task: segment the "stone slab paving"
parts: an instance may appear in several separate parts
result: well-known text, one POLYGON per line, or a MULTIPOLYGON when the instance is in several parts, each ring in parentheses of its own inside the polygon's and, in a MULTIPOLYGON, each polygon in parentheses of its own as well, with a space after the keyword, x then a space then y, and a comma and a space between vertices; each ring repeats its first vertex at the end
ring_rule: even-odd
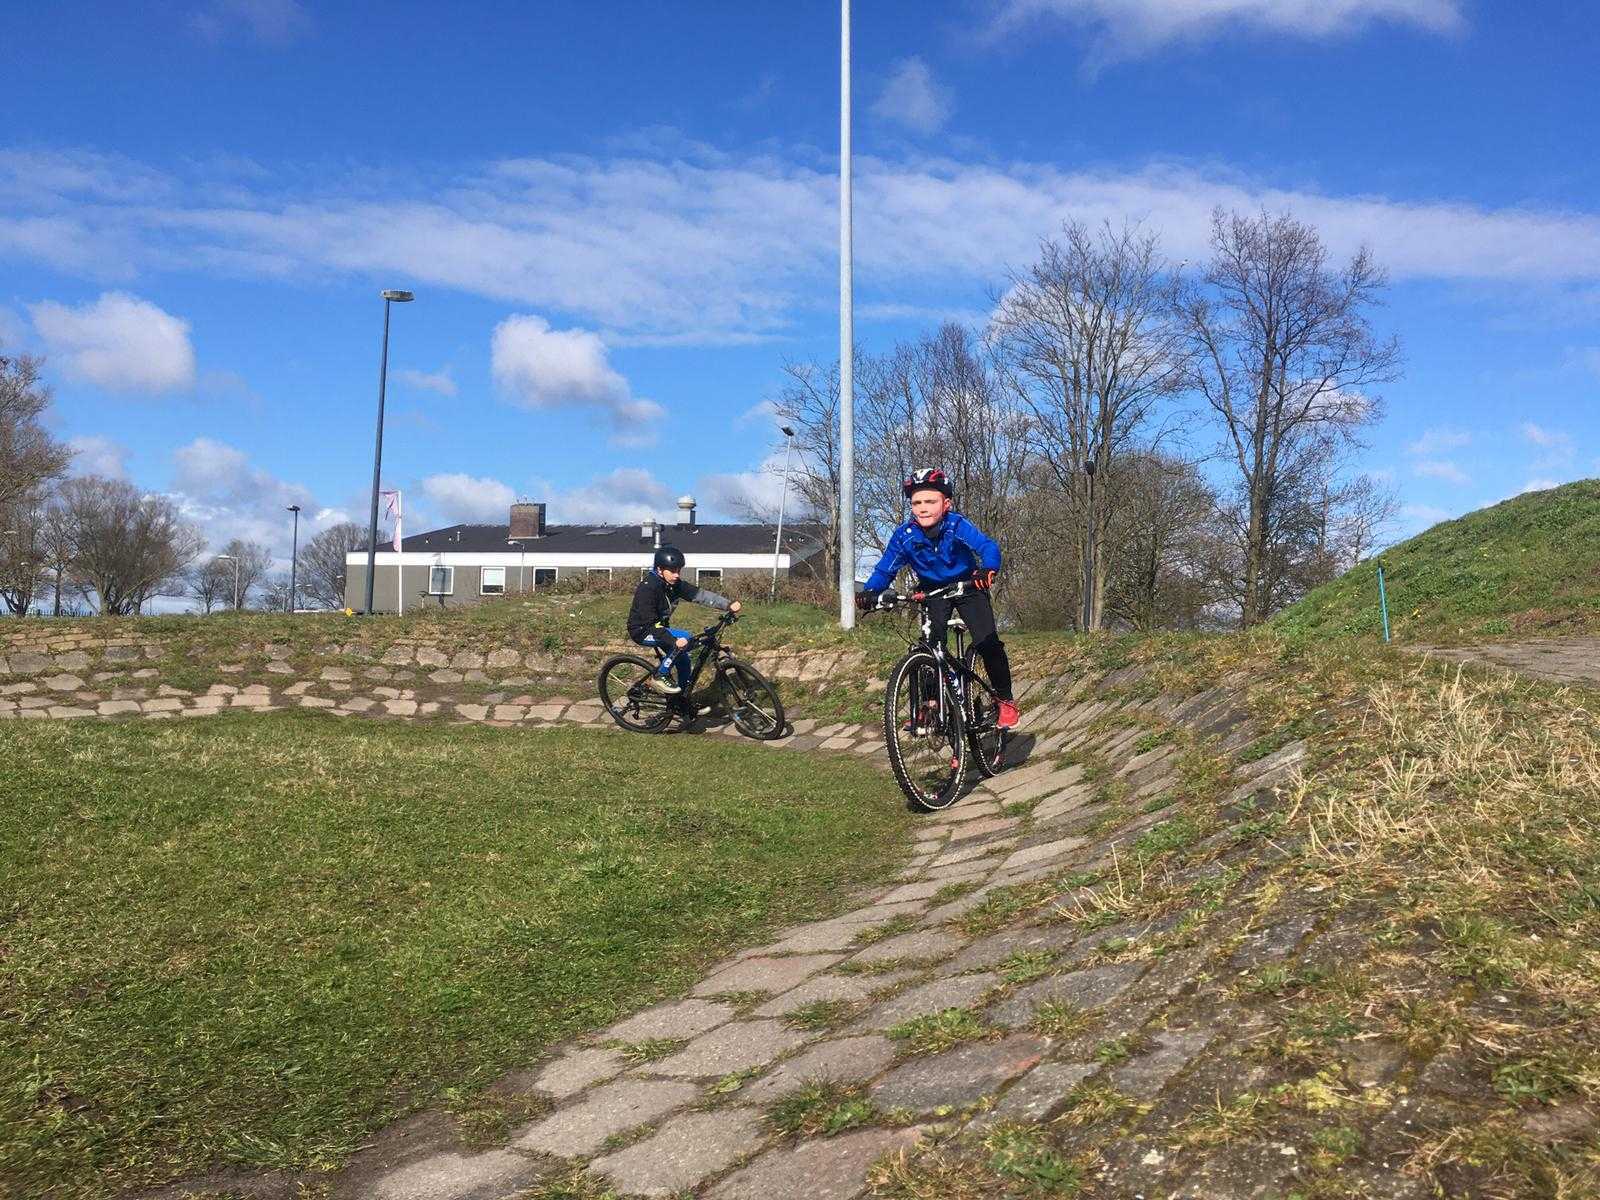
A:
POLYGON ((893 1062, 896 1056, 895 1044, 883 1036, 868 1034, 857 1036, 849 1036, 823 1042, 781 1063, 768 1075, 746 1086, 740 1093, 741 1098, 751 1103, 765 1104, 782 1097, 813 1081, 828 1080, 840 1083, 852 1083, 867 1080, 879 1074, 893 1062))
POLYGON ((1008 998, 989 1009, 989 1020, 998 1025, 1018 1028, 1031 1022, 1038 1007, 1047 1002, 1066 1003, 1085 1009, 1098 1008, 1110 1003, 1127 991, 1147 969, 1147 963, 1133 962, 1093 967, 1069 974, 1044 978, 1024 986, 1008 998))
POLYGON ((728 1004, 697 999, 687 999, 655 1006, 617 1023, 600 1033, 598 1037, 625 1042, 638 1042, 653 1039, 682 1039, 691 1038, 730 1021, 734 1016, 734 1009, 728 1004))
POLYGON ((1580 636, 1492 643, 1446 648, 1418 645, 1404 648, 1449 661, 1496 667, 1556 683, 1600 687, 1600 637, 1580 636))
POLYGON ((708 1200, 852 1200, 863 1192, 868 1169, 880 1158, 895 1151, 912 1149, 921 1139, 922 1131, 914 1127, 901 1129, 869 1129, 824 1140, 811 1141, 794 1148, 781 1147, 769 1151, 707 1192, 708 1200))
POLYGON ((610 1048, 572 1049, 544 1068, 535 1079, 535 1085, 540 1091, 559 1099, 575 1094, 595 1083, 619 1075, 626 1065, 620 1051, 610 1048))
POLYGON ((621 1193, 632 1196, 673 1196, 698 1184, 729 1166, 760 1143, 760 1113, 752 1107, 739 1108, 685 1115, 633 1146, 591 1161, 590 1171, 608 1178, 621 1193))
POLYGON ((625 1133, 685 1107, 698 1098, 701 1090, 691 1083, 655 1080, 625 1080, 606 1084, 584 1095, 580 1100, 534 1124, 511 1141, 511 1147, 561 1157, 588 1156, 599 1150, 611 1136, 625 1133))
POLYGON ((942 930, 921 930, 892 937, 876 943, 857 953, 851 961, 867 964, 899 959, 922 959, 942 957, 961 949, 966 943, 967 939, 957 934, 942 930))
POLYGON ((719 1076, 763 1066, 807 1041, 807 1035, 775 1019, 730 1023, 698 1037, 677 1053, 650 1065, 648 1069, 655 1074, 690 1077, 719 1076))
POLYGON ((1152 1049, 1112 1068, 1108 1073, 1108 1083, 1124 1094, 1141 1101, 1151 1099, 1176 1075, 1201 1054, 1216 1036, 1213 1030, 1194 1029, 1190 1030, 1164 1030, 1154 1035, 1152 1049))
POLYGON ((972 1043, 939 1054, 911 1060, 878 1080, 869 1090, 878 1106, 889 1109, 904 1108, 918 1114, 973 1103, 1040 1063, 1049 1045, 1041 1039, 1022 1034, 996 1041, 972 1043))
POLYGON ((536 1182, 545 1171, 542 1164, 526 1156, 505 1150, 493 1150, 477 1154, 465 1154, 447 1151, 397 1169, 375 1180, 368 1194, 375 1200, 497 1200, 536 1182))
POLYGON ((999 981, 995 975, 983 974, 938 979, 906 990, 874 1007, 856 1025, 856 1029, 887 1029, 913 1018, 936 1013, 953 1008, 966 1008, 977 1004, 999 981))
POLYGON ((1045 1062, 1023 1076, 1005 1092, 997 1104, 984 1119, 986 1124, 996 1120, 1039 1122, 1049 1119, 1064 1106, 1073 1089, 1101 1069, 1100 1063, 1045 1062))
POLYGON ((790 957, 745 959, 709 976, 696 985, 691 994, 699 996, 751 991, 774 993, 786 991, 813 975, 841 961, 844 956, 836 954, 811 954, 790 957))

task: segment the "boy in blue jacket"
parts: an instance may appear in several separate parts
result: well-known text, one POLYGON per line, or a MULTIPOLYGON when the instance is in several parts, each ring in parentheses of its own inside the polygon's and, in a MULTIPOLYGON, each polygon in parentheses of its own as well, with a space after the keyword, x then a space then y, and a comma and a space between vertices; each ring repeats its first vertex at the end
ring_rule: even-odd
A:
POLYGON ((976 589, 956 598, 938 598, 927 602, 935 644, 943 644, 952 608, 962 616, 1000 702, 996 722, 1002 729, 1016 726, 1020 714, 1013 700, 1011 672, 1004 644, 1000 641, 988 592, 1002 563, 997 544, 952 507, 951 488, 946 474, 938 468, 915 471, 902 485, 910 504, 913 519, 895 530, 878 564, 857 598, 858 607, 873 608, 901 568, 909 564, 925 590, 934 590, 965 579, 976 589))

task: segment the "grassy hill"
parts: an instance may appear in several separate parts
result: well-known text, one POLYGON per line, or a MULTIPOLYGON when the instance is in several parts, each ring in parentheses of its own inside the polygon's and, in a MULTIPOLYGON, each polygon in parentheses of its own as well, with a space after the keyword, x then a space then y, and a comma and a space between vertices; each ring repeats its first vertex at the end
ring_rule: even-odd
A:
MULTIPOLYGON (((1393 636, 1399 641, 1458 641, 1507 635, 1600 631, 1600 480, 1584 480, 1546 491, 1526 494, 1435 526, 1378 556, 1384 566, 1393 636)), ((1369 560, 1274 617, 1273 625, 1285 634, 1320 637, 1381 633, 1375 565, 1369 560)))

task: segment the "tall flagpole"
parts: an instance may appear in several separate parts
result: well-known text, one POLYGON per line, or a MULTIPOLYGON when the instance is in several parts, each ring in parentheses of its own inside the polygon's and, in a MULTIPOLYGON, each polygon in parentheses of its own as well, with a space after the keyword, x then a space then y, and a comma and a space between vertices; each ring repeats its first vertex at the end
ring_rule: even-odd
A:
POLYGON ((851 97, 851 0, 841 0, 841 107, 840 218, 840 490, 838 515, 840 616, 841 628, 852 629, 855 623, 855 559, 853 505, 853 321, 851 97))

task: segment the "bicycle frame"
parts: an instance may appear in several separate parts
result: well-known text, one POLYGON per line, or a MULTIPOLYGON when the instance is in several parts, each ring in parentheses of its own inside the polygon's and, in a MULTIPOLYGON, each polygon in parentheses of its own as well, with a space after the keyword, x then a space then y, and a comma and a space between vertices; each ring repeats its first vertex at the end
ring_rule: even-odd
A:
POLYGON ((720 643, 720 632, 738 618, 736 614, 728 612, 700 633, 690 638, 687 645, 681 651, 674 647, 668 650, 668 654, 687 653, 691 656, 691 671, 685 694, 691 693, 697 684, 707 662, 732 656, 731 652, 720 643))
MULTIPOLYGON (((890 592, 883 595, 895 597, 888 608, 903 603, 917 604, 920 609, 919 625, 920 636, 909 641, 907 650, 924 649, 930 653, 940 669, 941 677, 954 693, 955 702, 965 708, 967 699, 966 686, 970 679, 998 702, 998 695, 986 680, 968 668, 959 655, 953 658, 948 654, 943 643, 935 644, 932 635, 932 620, 927 604, 929 600, 943 598, 955 599, 965 595, 970 585, 963 581, 942 588, 905 594, 890 592)), ((940 686, 938 715, 941 726, 946 719, 945 700, 946 686, 940 686)))

